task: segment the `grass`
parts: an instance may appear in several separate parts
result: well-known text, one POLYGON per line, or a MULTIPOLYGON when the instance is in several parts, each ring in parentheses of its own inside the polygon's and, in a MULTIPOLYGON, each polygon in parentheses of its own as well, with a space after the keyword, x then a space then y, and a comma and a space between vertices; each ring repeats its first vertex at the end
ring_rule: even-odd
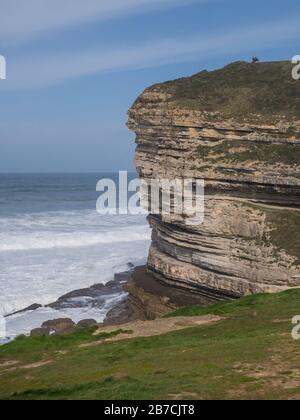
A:
POLYGON ((65 338, 24 338, 0 348, 0 399, 34 400, 45 399, 101 399, 106 400, 123 399, 128 400, 151 399, 239 399, 248 398, 275 399, 296 398, 300 396, 300 384, 296 380, 300 372, 299 362, 300 350, 300 343, 291 339, 291 318, 300 313, 300 290, 291 290, 280 294, 250 296, 237 301, 223 303, 206 308, 197 307, 181 309, 168 316, 187 316, 202 315, 210 313, 225 316, 224 320, 214 324, 196 327, 155 337, 132 339, 83 348, 78 345, 96 340, 91 331, 80 332, 65 338), (49 365, 27 370, 21 367, 25 362, 51 360, 49 365), (4 367, 3 362, 20 361, 16 368, 4 367))
POLYGON ((182 107, 197 110, 220 113, 231 118, 242 119, 249 119, 251 115, 260 115, 266 120, 271 121, 278 120, 278 116, 299 119, 300 115, 300 83, 292 78, 292 62, 282 61, 280 62, 263 62, 255 64, 244 62, 233 63, 219 70, 211 71, 203 71, 191 77, 184 78, 158 85, 164 90, 171 94, 174 100, 182 107))
POLYGON ((280 144, 264 143, 245 141, 227 141, 227 140, 214 146, 198 146, 197 151, 197 155, 200 159, 213 162, 218 162, 222 161, 235 163, 256 162, 254 161, 270 164, 279 164, 277 163, 299 166, 300 158, 300 148, 298 144, 280 144))
POLYGON ((249 211, 256 210, 261 210, 263 214, 265 214, 268 231, 266 229, 262 237, 257 239, 257 246, 274 247, 274 255, 278 260, 279 263, 282 258, 279 251, 283 251, 290 256, 294 258, 293 265, 296 266, 300 266, 300 236, 298 233, 300 230, 300 211, 295 209, 273 208, 262 207, 257 203, 244 203, 243 208, 249 208, 249 211))
MULTIPOLYGON (((261 294, 251 295, 237 300, 220 303, 206 307, 201 307, 195 306, 191 307, 181 308, 165 316, 166 318, 188 316, 202 316, 210 314, 227 317, 227 316, 240 318, 246 315, 250 312, 254 310, 260 311, 260 320, 262 320, 262 314, 268 318, 273 313, 273 307, 277 310, 281 309, 289 301, 290 297, 300 296, 300 289, 296 289, 285 292, 274 294, 261 294)), ((300 310, 300 303, 299 308, 300 310)))
POLYGON ((42 354, 44 358, 51 358, 56 352, 72 350, 73 348, 82 344, 94 342, 113 337, 125 332, 122 330, 117 330, 112 333, 105 333, 95 336, 94 333, 98 327, 85 328, 87 329, 79 328, 78 330, 71 334, 63 336, 56 335, 39 337, 30 337, 20 336, 10 343, 1 347, 0 348, 0 362, 7 357, 10 359, 18 359, 21 363, 26 364, 34 363, 40 360, 42 354))
POLYGON ((300 266, 300 234, 299 236, 300 228, 300 211, 290 210, 270 210, 272 209, 266 211, 267 219, 267 223, 269 223, 271 230, 268 234, 271 243, 278 249, 286 251, 291 256, 295 257, 294 265, 300 266))

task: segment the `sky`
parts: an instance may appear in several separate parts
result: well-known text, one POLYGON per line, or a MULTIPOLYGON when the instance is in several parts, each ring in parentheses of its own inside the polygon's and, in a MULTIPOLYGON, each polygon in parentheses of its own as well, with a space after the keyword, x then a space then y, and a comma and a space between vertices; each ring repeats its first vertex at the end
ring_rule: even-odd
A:
POLYGON ((5 56, 7 79, 0 82, 0 172, 107 172, 123 170, 133 170, 134 136, 126 127, 127 111, 133 102, 145 88, 155 83, 190 75, 206 69, 215 69, 237 60, 250 60, 255 55, 263 61, 289 59, 300 53, 300 4, 298 0, 154 0, 0 0, 0 55, 5 56))

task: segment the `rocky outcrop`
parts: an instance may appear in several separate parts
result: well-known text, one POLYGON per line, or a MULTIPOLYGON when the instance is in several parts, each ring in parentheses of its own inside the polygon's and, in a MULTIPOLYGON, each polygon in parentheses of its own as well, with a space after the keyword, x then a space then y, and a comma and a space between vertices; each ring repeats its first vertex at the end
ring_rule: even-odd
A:
POLYGON ((61 318, 59 319, 51 320, 47 321, 42 324, 41 328, 48 329, 52 332, 56 332, 62 331, 75 327, 75 324, 72 319, 68 318, 61 318))
POLYGON ((30 334, 31 337, 45 337, 50 335, 50 329, 46 328, 36 328, 32 330, 30 334))
POLYGON ((77 325, 77 327, 84 328, 89 328, 94 327, 98 325, 98 322, 96 320, 92 319, 85 319, 80 321, 79 321, 77 325))
POLYGON ((190 306, 205 306, 214 302, 214 299, 202 296, 201 294, 187 293, 185 288, 173 288, 166 284, 164 284, 151 274, 145 266, 135 268, 132 272, 128 281, 124 286, 124 289, 128 294, 126 299, 122 302, 117 304, 108 314, 104 322, 105 326, 114 325, 120 325, 135 321, 147 321, 159 318, 179 308, 190 306))
POLYGON ((149 221, 153 231, 152 243, 148 261, 148 271, 163 283, 189 290, 215 300, 238 297, 257 292, 274 292, 300 286, 300 82, 292 81, 290 63, 264 63, 258 64, 236 63, 215 72, 203 72, 190 78, 153 86, 142 94, 129 111, 129 128, 135 132, 137 146, 135 163, 140 176, 144 180, 155 178, 172 180, 189 178, 205 180, 205 213, 204 224, 190 225, 188 216, 183 214, 159 215, 149 215, 149 221))

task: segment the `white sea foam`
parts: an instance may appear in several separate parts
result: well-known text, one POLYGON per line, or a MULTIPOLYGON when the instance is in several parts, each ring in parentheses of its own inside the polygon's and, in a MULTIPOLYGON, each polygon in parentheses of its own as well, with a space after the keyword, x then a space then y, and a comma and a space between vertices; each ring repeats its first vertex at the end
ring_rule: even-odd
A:
POLYGON ((132 228, 128 227, 112 232, 91 233, 81 232, 75 232, 67 234, 59 233, 54 233, 50 236, 49 234, 45 233, 31 234, 31 236, 15 236, 11 235, 7 238, 2 239, 0 234, 0 241, 4 240, 0 245, 0 251, 14 251, 37 250, 43 250, 54 248, 73 248, 103 244, 108 244, 125 242, 144 241, 148 239, 149 235, 144 227, 136 227, 134 232, 132 228))
MULTIPOLYGON (((150 230, 144 217, 120 216, 101 216, 91 210, 80 210, 68 212, 60 212, 20 215, 12 217, 1 217, 0 248, 0 314, 7 314, 24 308, 34 303, 47 304, 54 301, 65 293, 99 283, 104 284, 112 279, 114 273, 126 270, 128 262, 136 264, 141 264, 145 262, 150 240, 150 230)), ((28 330, 31 323, 28 317, 28 330)), ((27 322, 23 319, 20 326, 27 322)), ((21 328, 15 327, 18 332, 21 328)))
MULTIPOLYGON (((59 310, 43 307, 34 311, 29 311, 11 316, 6 319, 6 335, 10 340, 22 334, 29 335, 32 329, 39 328, 45 321, 60 318, 70 318, 76 323, 84 319, 95 319, 98 323, 103 322, 109 309, 123 299, 125 295, 113 295, 108 297, 103 307, 99 309, 100 308, 91 307, 87 306, 83 308, 68 308, 59 310)), ((0 344, 1 346, 1 339, 0 344)))

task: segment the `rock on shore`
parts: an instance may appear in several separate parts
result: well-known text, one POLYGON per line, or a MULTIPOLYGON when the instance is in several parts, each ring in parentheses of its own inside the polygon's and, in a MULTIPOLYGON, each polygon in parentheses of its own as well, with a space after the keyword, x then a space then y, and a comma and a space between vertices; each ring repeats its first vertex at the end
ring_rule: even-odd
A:
POLYGON ((194 306, 205 306, 214 302, 214 300, 195 293, 186 293, 186 288, 169 287, 149 273, 146 266, 142 266, 136 268, 131 274, 129 281, 124 285, 124 289, 128 294, 127 298, 122 302, 114 307, 108 314, 103 325, 119 325, 134 321, 147 321, 156 319, 181 307, 194 306))

